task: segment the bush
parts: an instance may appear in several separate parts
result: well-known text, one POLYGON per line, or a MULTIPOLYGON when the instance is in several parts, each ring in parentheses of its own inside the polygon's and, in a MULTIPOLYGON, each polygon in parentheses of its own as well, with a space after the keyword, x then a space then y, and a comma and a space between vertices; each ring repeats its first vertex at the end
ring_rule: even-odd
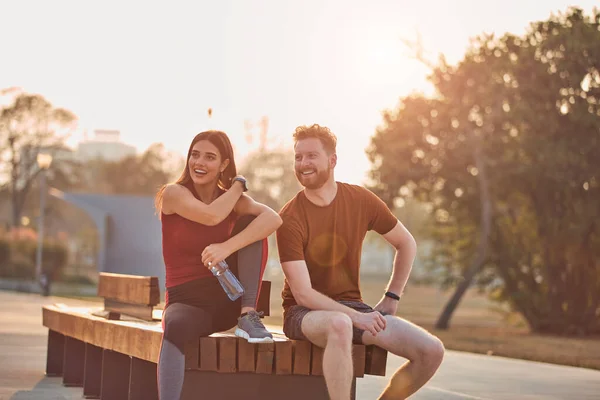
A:
POLYGON ((0 270, 1 270, 3 266, 9 262, 11 254, 11 250, 10 241, 6 238, 0 237, 0 270))
MULTIPOLYGON (((42 256, 42 270, 51 281, 59 279, 62 275, 62 271, 68 260, 68 250, 66 246, 60 242, 48 240, 43 243, 42 256)), ((34 248, 32 260, 35 264, 36 255, 35 248, 34 248)))
MULTIPOLYGON (((35 267, 36 259, 37 242, 29 238, 23 238, 12 240, 4 238, 0 238, 0 277, 27 279, 35 279, 36 275, 35 267)), ((52 240, 48 240, 43 243, 42 268, 50 280, 55 280, 61 277, 62 271, 68 260, 68 250, 66 246, 60 242, 52 240)))

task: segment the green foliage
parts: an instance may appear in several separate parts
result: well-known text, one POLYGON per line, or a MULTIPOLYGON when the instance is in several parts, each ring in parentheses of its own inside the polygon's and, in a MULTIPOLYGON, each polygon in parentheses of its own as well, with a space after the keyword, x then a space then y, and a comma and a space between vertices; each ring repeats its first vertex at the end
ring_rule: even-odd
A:
MULTIPOLYGON (((60 108, 56 108, 42 96, 34 94, 19 93, 13 97, 12 103, 5 107, 0 107, 0 174, 8 177, 7 187, 10 194, 11 210, 11 223, 13 227, 19 226, 22 212, 28 194, 40 170, 37 164, 37 155, 41 152, 46 152, 52 155, 62 150, 66 136, 70 134, 75 125, 76 117, 70 112, 60 108)), ((55 170, 60 170, 56 165, 50 166, 55 170)), ((3 90, 0 94, 7 93, 3 90)))
POLYGON ((0 266, 5 264, 8 263, 11 257, 11 250, 10 243, 8 239, 3 237, 0 237, 0 266))
POLYGON ((294 156, 292 151, 286 150, 263 150, 250 155, 245 162, 240 168, 240 173, 244 175, 248 180, 249 186, 249 194, 253 199, 266 205, 277 211, 301 189, 301 187, 295 176, 293 165, 294 156))
MULTIPOLYGON (((0 277, 27 279, 35 279, 35 267, 37 242, 29 238, 11 240, 3 237, 0 241, 0 248, 4 247, 3 243, 8 244, 10 256, 5 262, 0 262, 0 277)), ((52 240, 48 240, 43 243, 42 258, 42 270, 49 276, 51 280, 55 280, 61 277, 62 272, 68 260, 68 249, 63 243, 52 240)))
POLYGON ((539 332, 580 333, 600 332, 600 229, 598 223, 600 211, 600 10, 586 17, 581 10, 574 8, 565 13, 532 25, 526 35, 483 36, 475 39, 462 61, 455 66, 447 65, 443 59, 433 70, 430 78, 438 93, 432 98, 416 95, 403 98, 397 111, 384 114, 384 125, 373 138, 368 153, 372 163, 373 188, 390 206, 400 198, 415 198, 431 207, 434 222, 429 233, 436 245, 429 261, 430 267, 443 268, 442 284, 452 285, 458 282, 472 259, 479 240, 489 240, 490 247, 484 268, 476 277, 476 282, 523 314, 532 329, 539 332), (480 237, 482 208, 480 172, 475 164, 478 150, 487 172, 485 180, 491 192, 493 223, 489 238, 480 237))
POLYGON ((68 259, 68 249, 64 244, 57 241, 48 240, 44 242, 42 256, 42 271, 52 280, 58 280, 62 275, 62 269, 66 266, 68 259))
POLYGON ((162 144, 153 144, 143 154, 129 156, 117 161, 106 161, 101 159, 89 161, 86 167, 88 176, 81 184, 81 189, 90 192, 106 194, 131 195, 146 195, 153 196, 162 185, 167 183, 172 179, 174 163, 173 156, 167 152, 162 144))

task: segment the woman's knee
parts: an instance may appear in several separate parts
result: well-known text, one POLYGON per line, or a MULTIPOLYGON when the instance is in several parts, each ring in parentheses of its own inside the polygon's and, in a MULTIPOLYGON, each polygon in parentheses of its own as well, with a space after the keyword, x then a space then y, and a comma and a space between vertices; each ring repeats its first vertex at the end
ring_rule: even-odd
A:
POLYGON ((328 340, 334 340, 345 343, 351 343, 353 334, 353 327, 352 320, 346 315, 340 312, 332 313, 332 314, 327 323, 327 336, 328 340))
POLYGON ((245 229, 256 217, 257 216, 251 215, 245 215, 238 217, 236 221, 232 230, 232 235, 235 235, 245 229))
POLYGON ((210 333, 212 323, 210 314, 199 308, 182 304, 173 304, 168 307, 164 315, 164 337, 181 349, 187 341, 191 340, 194 336, 198 337, 204 334, 210 333))

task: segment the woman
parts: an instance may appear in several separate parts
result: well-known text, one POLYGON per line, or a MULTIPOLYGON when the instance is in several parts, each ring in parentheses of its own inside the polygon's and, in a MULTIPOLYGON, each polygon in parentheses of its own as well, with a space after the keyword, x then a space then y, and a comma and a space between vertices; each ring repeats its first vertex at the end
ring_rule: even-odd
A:
POLYGON ((189 147, 186 166, 178 180, 161 188, 157 194, 155 204, 162 222, 163 254, 166 270, 165 310, 163 314, 163 337, 158 365, 159 396, 161 400, 179 399, 184 379, 184 346, 188 341, 237 326, 235 335, 246 338, 250 342, 273 342, 272 336, 264 327, 255 309, 267 255, 266 238, 281 225, 281 219, 275 211, 245 195, 246 181, 242 176, 237 175, 232 146, 226 134, 219 131, 208 131, 197 134, 189 147), (231 301, 208 268, 225 259, 233 273, 238 277, 244 289, 244 295, 236 301, 231 301))

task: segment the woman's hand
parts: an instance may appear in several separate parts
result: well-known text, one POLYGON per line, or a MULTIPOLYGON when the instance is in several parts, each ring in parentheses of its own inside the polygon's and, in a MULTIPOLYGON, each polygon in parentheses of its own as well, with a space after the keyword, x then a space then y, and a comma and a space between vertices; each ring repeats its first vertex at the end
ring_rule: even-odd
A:
POLYGON ((233 252, 230 248, 226 243, 215 243, 207 246, 202 253, 202 261, 204 265, 208 267, 209 261, 212 265, 216 265, 219 262, 225 260, 233 252))

